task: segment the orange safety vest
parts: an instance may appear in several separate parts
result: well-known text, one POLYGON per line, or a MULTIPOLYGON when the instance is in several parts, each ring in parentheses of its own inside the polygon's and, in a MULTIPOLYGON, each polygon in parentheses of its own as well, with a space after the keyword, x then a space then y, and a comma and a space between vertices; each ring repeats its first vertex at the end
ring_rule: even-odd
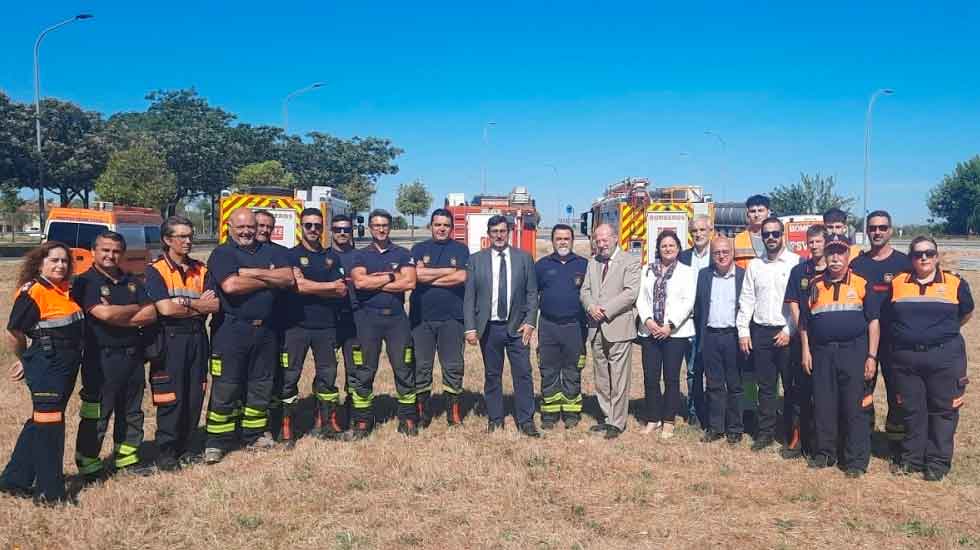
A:
POLYGON ((67 280, 56 284, 43 278, 39 278, 26 284, 19 289, 15 297, 25 292, 37 305, 40 313, 40 320, 30 331, 62 328, 84 319, 84 314, 80 306, 72 300, 70 295, 71 285, 67 280))
POLYGON ((750 231, 746 229, 736 235, 734 243, 734 261, 737 266, 745 270, 751 260, 758 257, 753 246, 750 231))
POLYGON ((811 292, 809 304, 810 315, 814 316, 836 312, 863 312, 864 302, 867 291, 867 281, 861 276, 849 271, 841 281, 835 283, 826 279, 826 271, 812 279, 811 286, 811 292))
POLYGON ((199 298, 204 291, 205 276, 208 270, 204 263, 190 258, 189 267, 185 270, 170 260, 168 256, 163 255, 150 264, 160 275, 167 287, 170 297, 188 297, 194 299, 199 298))

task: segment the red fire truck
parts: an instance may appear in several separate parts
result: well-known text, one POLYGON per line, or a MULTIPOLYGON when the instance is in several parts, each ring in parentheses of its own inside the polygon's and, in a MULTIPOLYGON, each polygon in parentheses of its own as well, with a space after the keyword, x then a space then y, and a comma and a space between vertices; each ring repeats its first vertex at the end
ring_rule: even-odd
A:
POLYGON ((536 257, 537 228, 540 221, 540 216, 535 207, 535 202, 525 187, 518 186, 506 195, 477 195, 467 204, 462 193, 452 193, 446 198, 445 206, 453 215, 453 238, 458 241, 467 245, 471 254, 489 246, 487 231, 487 223, 493 215, 503 215, 512 223, 511 246, 521 249, 536 257))

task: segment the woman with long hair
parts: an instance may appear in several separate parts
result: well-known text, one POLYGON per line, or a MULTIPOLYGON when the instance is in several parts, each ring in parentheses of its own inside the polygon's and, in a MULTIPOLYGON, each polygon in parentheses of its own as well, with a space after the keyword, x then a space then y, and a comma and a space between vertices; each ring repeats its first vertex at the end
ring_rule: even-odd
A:
POLYGON ((695 333, 693 314, 696 292, 696 275, 693 268, 677 261, 682 242, 673 231, 664 231, 657 237, 654 261, 644 269, 641 286, 636 305, 639 317, 639 333, 641 345, 647 422, 644 433, 649 434, 659 429, 661 439, 673 438, 675 417, 680 407, 679 377, 681 365, 690 348, 690 339, 695 333), (661 391, 661 377, 663 381, 663 391, 661 391))
POLYGON ((33 413, 24 426, 8 463, 0 477, 0 491, 20 497, 34 497, 37 503, 56 503, 66 499, 62 466, 65 434, 64 409, 73 390, 82 354, 83 311, 70 297, 70 279, 73 267, 70 249, 64 243, 49 241, 26 253, 17 281, 18 289, 10 315, 5 336, 8 347, 18 360, 10 367, 10 376, 14 381, 25 380, 31 393, 33 413))

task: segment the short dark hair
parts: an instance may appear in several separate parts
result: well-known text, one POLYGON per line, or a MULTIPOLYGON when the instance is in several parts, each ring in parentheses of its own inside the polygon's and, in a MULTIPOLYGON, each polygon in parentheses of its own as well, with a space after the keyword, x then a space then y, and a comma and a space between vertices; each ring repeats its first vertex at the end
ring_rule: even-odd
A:
POLYGON ((493 227, 502 223, 506 224, 508 230, 512 229, 512 225, 508 218, 502 215, 497 214, 490 217, 487 223, 487 227, 488 231, 493 227))
POLYGON ((771 216, 762 221, 760 227, 764 227, 765 225, 774 223, 779 225, 780 231, 784 231, 784 226, 782 221, 778 217, 771 216))
POLYGON ((573 240, 574 238, 574 231, 572 227, 566 224, 556 224, 552 227, 551 236, 552 241, 555 236, 556 231, 561 230, 568 230, 572 235, 573 240))
POLYGON ((160 242, 162 250, 167 251, 169 250, 169 246, 163 239, 163 237, 173 237, 176 227, 181 226, 186 226, 191 228, 192 234, 194 230, 192 222, 184 216, 174 215, 175 216, 170 216, 160 225, 161 243, 160 242))
POLYGON ((309 207, 303 209, 301 213, 300 218, 308 216, 317 216, 323 219, 323 212, 317 208, 309 207))
POLYGON ((383 209, 374 209, 369 213, 368 218, 369 224, 372 219, 376 217, 381 217, 385 218, 390 225, 392 222, 392 218, 391 214, 387 211, 383 209))
POLYGON ((754 206, 764 206, 768 209, 770 209, 770 200, 767 196, 758 194, 748 197, 745 203, 746 208, 750 208, 754 206))
POLYGON ((264 215, 270 217, 275 221, 275 217, 272 213, 265 209, 262 209, 254 211, 254 216, 264 215))
POLYGON ((660 253, 659 249, 661 244, 664 239, 670 238, 674 239, 679 252, 683 247, 679 237, 673 229, 666 228, 658 234, 655 245, 655 257, 660 260, 660 253))
POLYGON ((840 209, 835 207, 830 209, 823 213, 822 219, 823 217, 824 224, 835 223, 847 223, 847 215, 844 211, 840 209))
POLYGON ((877 210, 870 212, 867 216, 865 220, 865 225, 867 226, 869 220, 874 217, 885 217, 888 221, 889 225, 892 225, 892 217, 887 211, 883 210, 877 210))
POLYGON ((828 232, 826 228, 823 224, 814 224, 807 228, 806 233, 807 239, 820 235, 826 241, 828 237, 828 232))
POLYGON ((121 244, 123 251, 125 251, 127 247, 125 239, 120 233, 113 231, 106 230, 102 232, 96 236, 92 243, 92 249, 94 250, 99 239, 103 239, 110 240, 121 244))
POLYGON ((453 217, 450 211, 444 208, 438 208, 433 211, 430 216, 430 224, 433 222, 435 217, 439 216, 448 218, 451 228, 453 225, 453 217))
POLYGON ((332 217, 331 221, 331 225, 338 222, 344 222, 353 223, 350 217, 344 214, 337 214, 332 217))

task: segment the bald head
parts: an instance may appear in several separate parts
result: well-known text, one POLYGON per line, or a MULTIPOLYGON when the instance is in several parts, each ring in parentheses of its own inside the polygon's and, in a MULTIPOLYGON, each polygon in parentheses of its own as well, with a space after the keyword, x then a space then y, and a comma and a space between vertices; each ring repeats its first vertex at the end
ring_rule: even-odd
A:
POLYGON ((229 235, 239 246, 248 247, 254 243, 255 239, 257 224, 255 215, 251 210, 245 207, 240 207, 231 212, 227 222, 229 235))
POLYGON ((616 233, 613 227, 609 223, 604 223, 597 226, 593 234, 596 256, 602 258, 609 258, 614 250, 616 243, 616 233))
POLYGON ((711 255, 711 260, 713 264, 720 273, 727 273, 733 264, 734 257, 733 254, 733 246, 731 241, 728 237, 719 235, 713 238, 710 245, 711 255))

